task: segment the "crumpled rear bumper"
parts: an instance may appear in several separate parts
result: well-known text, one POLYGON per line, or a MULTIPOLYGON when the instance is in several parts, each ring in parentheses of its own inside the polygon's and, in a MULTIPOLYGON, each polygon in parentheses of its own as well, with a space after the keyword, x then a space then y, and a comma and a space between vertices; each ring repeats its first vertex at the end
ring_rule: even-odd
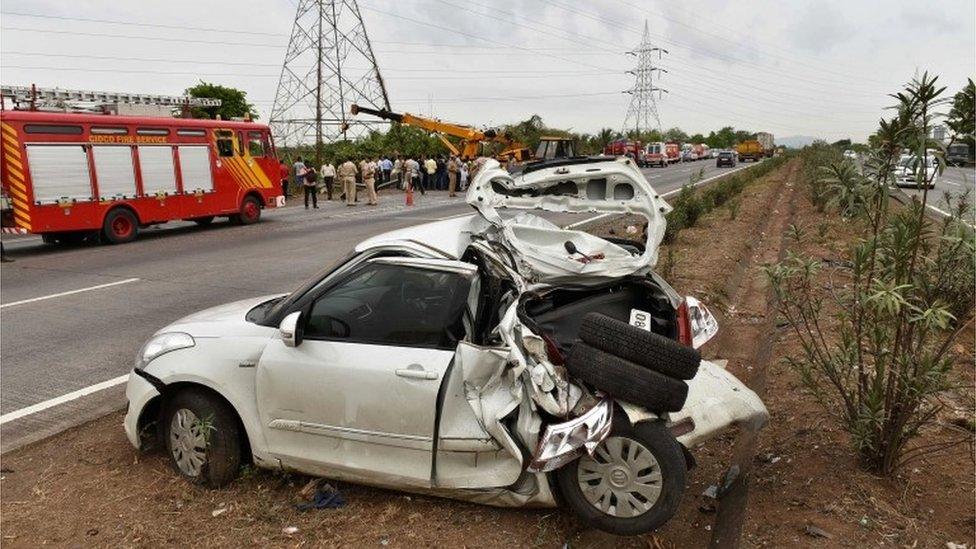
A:
POLYGON ((672 429, 679 432, 677 439, 688 448, 715 437, 735 427, 751 430, 761 429, 768 422, 769 414, 764 404, 758 395, 737 378, 715 363, 703 360, 695 377, 688 382, 689 390, 685 405, 679 412, 671 414, 670 418, 672 429))

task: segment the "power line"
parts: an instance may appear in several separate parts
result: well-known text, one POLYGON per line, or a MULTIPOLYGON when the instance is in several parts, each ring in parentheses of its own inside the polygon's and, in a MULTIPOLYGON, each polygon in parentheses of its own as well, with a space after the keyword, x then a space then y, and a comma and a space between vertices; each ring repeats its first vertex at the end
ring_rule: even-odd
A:
MULTIPOLYGON (((148 69, 128 69, 73 67, 59 67, 28 65, 0 65, 0 68, 9 69, 34 70, 67 71, 99 72, 129 74, 187 75, 205 77, 245 77, 249 78, 260 77, 278 77, 279 75, 271 73, 211 73, 203 74, 193 71, 164 71, 148 69)), ((523 74, 507 76, 507 79, 545 79, 565 77, 579 78, 584 77, 591 77, 620 76, 620 72, 612 71, 600 73, 554 74, 523 74)), ((483 80, 483 76, 461 76, 443 75, 443 71, 438 71, 438 75, 400 76, 397 80, 428 80, 439 81, 462 80, 483 80)), ((307 66, 303 68, 312 68, 307 66)))

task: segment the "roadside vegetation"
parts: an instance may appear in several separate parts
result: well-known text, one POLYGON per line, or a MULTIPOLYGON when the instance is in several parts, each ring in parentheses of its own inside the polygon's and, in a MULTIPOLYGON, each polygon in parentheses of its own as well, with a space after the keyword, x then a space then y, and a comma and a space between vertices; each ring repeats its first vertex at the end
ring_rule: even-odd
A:
MULTIPOLYGON (((956 338, 973 323, 976 256, 972 232, 961 220, 970 206, 969 195, 954 200, 951 215, 936 221, 926 213, 927 190, 906 205, 894 204, 888 195, 902 150, 912 151, 921 167, 935 154, 936 174, 915 169, 921 184, 944 171, 944 144, 929 137, 946 100, 936 78, 925 73, 894 95, 893 116, 880 122, 862 169, 841 157, 837 149, 820 143, 803 151, 803 178, 814 206, 830 215, 837 215, 862 228, 864 236, 852 244, 842 264, 827 265, 818 257, 793 254, 765 269, 776 293, 780 315, 796 335, 803 352, 786 360, 800 375, 803 385, 846 430, 862 463, 872 472, 890 476, 915 459, 974 439, 971 428, 962 429, 949 440, 918 442, 924 429, 941 424, 945 404, 941 398, 952 386, 950 349, 956 338)), ((795 226, 791 236, 798 246, 809 231, 795 226)))
POLYGON ((779 155, 758 165, 722 178, 704 188, 696 188, 695 184, 702 179, 701 173, 693 175, 690 182, 683 187, 675 199, 669 202, 673 209, 667 216, 667 223, 663 243, 668 244, 672 243, 680 231, 687 228, 694 227, 702 216, 715 209, 728 205, 730 218, 734 219, 738 213, 739 203, 735 200, 746 186, 783 165, 792 156, 788 155, 779 155))

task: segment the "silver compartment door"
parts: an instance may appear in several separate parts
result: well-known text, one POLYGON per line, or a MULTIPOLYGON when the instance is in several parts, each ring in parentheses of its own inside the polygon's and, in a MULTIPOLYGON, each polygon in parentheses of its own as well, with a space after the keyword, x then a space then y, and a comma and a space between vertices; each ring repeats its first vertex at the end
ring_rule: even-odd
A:
POLYGON ((92 196, 91 184, 86 145, 57 145, 26 145, 28 164, 35 201, 42 203, 55 203, 60 199, 91 200, 92 196))

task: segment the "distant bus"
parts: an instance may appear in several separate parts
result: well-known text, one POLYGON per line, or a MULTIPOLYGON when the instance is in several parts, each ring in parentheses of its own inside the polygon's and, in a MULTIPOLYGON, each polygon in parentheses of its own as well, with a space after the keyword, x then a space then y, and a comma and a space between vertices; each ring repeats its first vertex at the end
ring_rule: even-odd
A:
POLYGON ((3 144, 0 162, 3 199, 0 221, 4 232, 40 234, 46 242, 69 241, 96 234, 109 243, 125 243, 137 238, 140 228, 173 220, 191 220, 205 226, 221 215, 245 225, 259 221, 262 209, 282 205, 278 162, 268 126, 252 122, 33 111, 6 110, 0 113, 0 130, 3 144))

